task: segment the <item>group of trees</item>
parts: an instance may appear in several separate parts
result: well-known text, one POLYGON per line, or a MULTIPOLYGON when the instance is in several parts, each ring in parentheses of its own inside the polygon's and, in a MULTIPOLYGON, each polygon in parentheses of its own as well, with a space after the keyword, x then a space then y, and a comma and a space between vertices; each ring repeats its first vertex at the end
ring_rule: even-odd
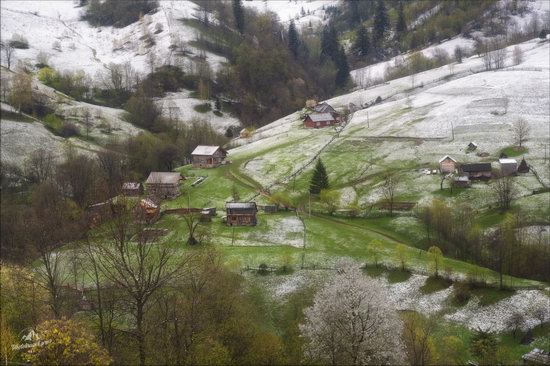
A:
MULTIPOLYGON (((521 211, 507 214, 495 231, 486 232, 477 224, 478 214, 474 208, 466 203, 452 206, 443 201, 434 199, 431 204, 422 211, 421 216, 425 224, 428 243, 437 241, 445 253, 456 258, 467 261, 496 270, 502 275, 506 274, 514 276, 545 280, 550 278, 549 253, 543 243, 542 239, 526 234, 527 217, 521 211)), ((506 194, 511 183, 508 176, 494 184, 504 185, 502 194, 506 194)), ((482 281, 472 272, 472 281, 482 281)))
POLYGON ((121 28, 137 21, 142 16, 149 13, 158 7, 158 2, 155 0, 140 0, 124 1, 108 0, 104 1, 96 0, 89 0, 85 11, 82 16, 83 19, 88 21, 91 25, 98 26, 108 26, 112 25, 121 28))

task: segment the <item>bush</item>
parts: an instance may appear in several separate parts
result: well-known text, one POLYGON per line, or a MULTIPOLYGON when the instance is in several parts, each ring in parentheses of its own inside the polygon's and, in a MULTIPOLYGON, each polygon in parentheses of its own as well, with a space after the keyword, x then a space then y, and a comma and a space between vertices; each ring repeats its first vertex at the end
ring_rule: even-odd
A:
POLYGON ((219 117, 222 117, 223 115, 223 113, 222 112, 218 110, 215 110, 213 111, 214 115, 215 115, 219 117))
POLYGON ((176 92, 187 84, 185 80, 183 71, 175 66, 167 65, 158 68, 155 72, 149 74, 143 81, 141 85, 142 89, 147 96, 152 97, 162 97, 167 92, 176 92))
POLYGON ((61 129, 63 126, 63 120, 54 114, 52 113, 47 115, 44 119, 44 122, 47 128, 57 134, 61 129))
POLYGON ((209 102, 206 102, 206 103, 194 106, 194 110, 200 113, 206 113, 212 110, 211 105, 209 102))
POLYGON ((19 49, 27 49, 29 48, 29 44, 27 39, 21 35, 17 34, 14 34, 9 42, 9 45, 14 48, 19 49))
POLYGON ((267 275, 269 272, 267 264, 263 263, 261 263, 258 268, 258 274, 263 275, 267 275))
POLYGON ((82 18, 94 26, 112 26, 121 28, 138 21, 143 14, 148 14, 159 6, 157 0, 139 0, 129 1, 107 0, 103 2, 97 1, 91 1, 85 14, 83 14, 82 18))
POLYGON ((465 304, 470 299, 472 294, 470 286, 466 283, 462 282, 456 282, 453 289, 453 298, 457 304, 465 304))
POLYGON ((79 131, 78 127, 74 124, 69 122, 65 122, 62 126, 60 132, 61 136, 66 138, 79 135, 79 131))

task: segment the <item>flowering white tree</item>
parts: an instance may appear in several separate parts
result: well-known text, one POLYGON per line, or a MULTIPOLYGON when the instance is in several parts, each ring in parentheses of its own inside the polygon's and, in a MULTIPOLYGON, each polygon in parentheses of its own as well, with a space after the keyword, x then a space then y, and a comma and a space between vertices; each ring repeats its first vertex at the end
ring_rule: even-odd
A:
POLYGON ((397 313, 391 306, 385 289, 378 281, 365 276, 357 266, 349 262, 339 263, 337 275, 315 295, 314 305, 305 311, 305 324, 300 326, 303 335, 307 338, 306 355, 310 361, 318 363, 329 363, 335 365, 396 364, 402 364, 404 360, 404 353, 401 339, 402 325, 397 313))

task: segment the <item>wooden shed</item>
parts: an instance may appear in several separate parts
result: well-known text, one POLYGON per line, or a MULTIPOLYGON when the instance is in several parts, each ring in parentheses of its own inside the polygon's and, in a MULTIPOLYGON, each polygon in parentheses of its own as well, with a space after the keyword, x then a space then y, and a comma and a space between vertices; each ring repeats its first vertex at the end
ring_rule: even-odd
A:
POLYGON ((499 159, 500 173, 504 176, 513 175, 517 173, 518 165, 517 161, 515 159, 505 158, 501 158, 503 159, 499 159))
POLYGON ((522 160, 519 165, 517 170, 518 172, 519 173, 523 173, 521 174, 527 173, 531 170, 523 157, 522 160))
POLYGON ((545 352, 545 351, 541 349, 535 348, 528 353, 523 355, 522 358, 524 366, 525 365, 550 365, 550 352, 545 352))
POLYGON ((222 164, 227 154, 225 150, 219 146, 215 146, 199 145, 194 150, 191 155, 192 155, 192 164, 194 168, 213 168, 218 166, 222 164))
POLYGON ((338 122, 330 113, 312 113, 305 116, 304 125, 307 128, 321 128, 334 125, 338 122))
POLYGON ((456 187, 462 188, 466 188, 470 186, 470 180, 468 176, 458 176, 453 178, 453 182, 456 187))
POLYGON ((478 147, 477 143, 473 142, 470 142, 467 147, 468 150, 471 151, 475 151, 478 147))
POLYGON ((177 197, 180 193, 179 186, 181 180, 185 179, 180 173, 174 172, 151 172, 145 183, 147 189, 148 195, 156 197, 160 199, 173 198, 177 197))
POLYGON ((137 221, 141 223, 150 224, 156 222, 160 216, 160 204, 152 198, 145 198, 140 200, 140 202, 136 205, 135 209, 135 213, 137 221))
POLYGON ((456 168, 457 161, 448 155, 445 156, 439 160, 439 167, 440 171, 442 174, 446 174, 454 172, 456 168))
POLYGON ((492 178, 492 168, 491 163, 475 163, 473 164, 463 164, 460 168, 462 175, 468 176, 469 180, 484 180, 492 178))
POLYGON ((141 183, 137 182, 124 182, 122 186, 122 193, 126 196, 139 196, 143 194, 143 187, 141 183))
POLYGON ((255 202, 226 202, 226 213, 227 225, 232 226, 254 226, 257 224, 257 220, 256 215, 258 210, 255 202))

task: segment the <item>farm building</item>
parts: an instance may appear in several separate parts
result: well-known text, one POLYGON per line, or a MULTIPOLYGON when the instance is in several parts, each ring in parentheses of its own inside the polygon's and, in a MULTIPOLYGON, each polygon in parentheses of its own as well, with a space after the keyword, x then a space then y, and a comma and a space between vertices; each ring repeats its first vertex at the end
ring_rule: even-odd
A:
POLYGON ((499 159, 500 171, 503 176, 506 176, 516 174, 518 166, 517 161, 514 159, 506 158, 504 159, 499 159))
POLYGON ((448 155, 445 156, 439 160, 439 166, 440 172, 445 174, 454 172, 456 168, 456 165, 457 161, 448 155))
POLYGON ((139 222, 149 224, 153 223, 159 219, 160 215, 160 204, 156 202, 150 198, 144 198, 137 204, 135 208, 135 212, 136 218, 139 222))
POLYGON ((469 187, 470 183, 470 178, 469 180, 468 176, 458 176, 453 178, 454 182, 454 184, 456 187, 463 188, 469 187))
POLYGON ((467 147, 468 150, 471 151, 475 151, 478 147, 478 145, 474 142, 470 142, 467 147))
POLYGON ((226 202, 226 213, 227 225, 232 226, 255 226, 257 223, 256 214, 258 210, 255 202, 226 202))
POLYGON ((481 179, 490 179, 492 176, 492 168, 490 163, 475 163, 473 164, 463 164, 460 168, 463 175, 467 176, 470 180, 481 179))
POLYGON ((328 103, 324 102, 316 105, 313 109, 314 113, 330 113, 335 119, 338 123, 341 122, 341 115, 331 106, 328 103))
POLYGON ((198 145, 192 153, 192 164, 194 168, 213 168, 218 166, 222 164, 227 154, 225 150, 219 146, 214 146, 198 145))
POLYGON ((124 182, 122 186, 122 193, 126 196, 139 196, 143 194, 143 187, 141 183, 137 182, 124 182))
POLYGON ((304 126, 307 128, 323 128, 323 127, 335 125, 338 121, 329 113, 313 113, 306 116, 304 120, 304 126))
POLYGON ((518 167, 517 172, 520 173, 527 173, 531 170, 530 169, 524 158, 523 158, 518 167))
POLYGON ((145 183, 146 185, 147 191, 150 196, 154 196, 160 198, 173 198, 177 197, 180 193, 179 184, 181 180, 185 179, 180 173, 174 172, 151 172, 145 183))

